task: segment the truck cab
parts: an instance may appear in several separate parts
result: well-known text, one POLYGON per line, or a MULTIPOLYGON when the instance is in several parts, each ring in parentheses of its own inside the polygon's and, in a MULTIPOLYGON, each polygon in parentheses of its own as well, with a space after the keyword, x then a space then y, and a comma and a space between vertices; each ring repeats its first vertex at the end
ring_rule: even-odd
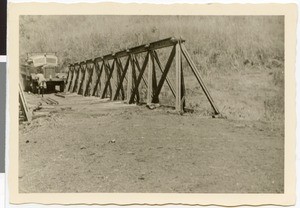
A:
POLYGON ((36 74, 38 73, 42 73, 46 80, 47 92, 63 91, 65 83, 66 77, 60 73, 58 66, 58 59, 55 53, 37 53, 33 54, 27 54, 27 58, 25 62, 21 67, 20 73, 21 75, 24 88, 26 90, 32 91, 33 93, 37 93, 37 88, 38 84, 36 74))

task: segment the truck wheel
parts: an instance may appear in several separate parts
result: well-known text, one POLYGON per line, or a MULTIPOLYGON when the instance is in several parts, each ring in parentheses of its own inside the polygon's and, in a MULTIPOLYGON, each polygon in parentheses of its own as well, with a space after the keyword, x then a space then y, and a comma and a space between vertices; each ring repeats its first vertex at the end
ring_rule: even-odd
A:
POLYGON ((64 88, 65 86, 64 82, 60 84, 60 92, 64 92, 64 88))

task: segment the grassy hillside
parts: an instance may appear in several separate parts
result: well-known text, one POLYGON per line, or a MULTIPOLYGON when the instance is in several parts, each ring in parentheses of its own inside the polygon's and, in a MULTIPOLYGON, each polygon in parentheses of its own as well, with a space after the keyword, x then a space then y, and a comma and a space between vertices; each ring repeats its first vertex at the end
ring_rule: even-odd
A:
MULTIPOLYGON (((201 73, 222 113, 231 118, 235 119, 283 121, 284 113, 284 18, 280 16, 241 16, 235 17, 223 16, 122 16, 21 16, 20 21, 20 61, 25 58, 27 52, 57 52, 62 67, 66 66, 68 63, 85 60, 126 48, 172 36, 182 36, 186 41, 186 46, 201 73)), ((190 72, 186 71, 187 99, 187 105, 196 109, 203 114, 208 114, 211 110, 198 84, 190 72)), ((161 101, 167 103, 173 102, 170 92, 165 87, 161 101)), ((162 62, 165 63, 166 55, 162 55, 162 62)))

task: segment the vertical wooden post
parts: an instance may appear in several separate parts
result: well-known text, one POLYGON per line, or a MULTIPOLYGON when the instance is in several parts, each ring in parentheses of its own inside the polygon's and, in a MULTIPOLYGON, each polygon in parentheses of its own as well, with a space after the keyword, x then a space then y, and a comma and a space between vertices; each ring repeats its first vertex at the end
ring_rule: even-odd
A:
POLYGON ((75 67, 71 66, 69 68, 69 75, 67 83, 66 90, 64 91, 69 91, 70 89, 70 87, 72 83, 74 72, 74 68, 75 67))
POLYGON ((120 84, 120 72, 119 63, 119 59, 117 58, 115 58, 116 68, 116 75, 115 80, 116 88, 113 93, 112 100, 115 100, 115 96, 117 99, 118 97, 116 97, 116 95, 118 87, 120 84))
POLYGON ((76 92, 77 94, 77 89, 79 85, 80 81, 81 73, 81 69, 80 64, 78 67, 77 65, 77 70, 75 83, 73 88, 73 92, 76 92))
POLYGON ((184 76, 183 71, 182 60, 181 62, 181 74, 180 72, 181 76, 181 106, 182 104, 181 108, 181 112, 184 112, 185 110, 186 102, 185 91, 185 87, 184 76))
POLYGON ((127 86, 127 94, 126 101, 128 104, 131 96, 132 90, 132 80, 133 82, 132 73, 132 60, 131 62, 132 58, 130 54, 129 56, 129 61, 128 72, 128 76, 127 81, 128 79, 127 86))
POLYGON ((68 73, 67 76, 66 83, 64 91, 68 91, 67 90, 69 86, 69 80, 71 77, 71 70, 70 72, 71 67, 69 65, 68 69, 68 73))
POLYGON ((159 95, 158 95, 155 93, 157 90, 158 85, 157 84, 156 70, 155 65, 153 53, 151 53, 151 60, 153 64, 152 65, 152 92, 153 90, 152 97, 152 103, 159 103, 159 95))
POLYGON ((176 111, 181 112, 183 111, 182 98, 182 74, 181 76, 182 72, 181 57, 181 51, 179 43, 177 43, 176 46, 176 98, 175 107, 176 111))
POLYGON ((107 63, 107 67, 108 65, 107 70, 107 76, 108 74, 107 78, 108 86, 109 94, 109 98, 112 99, 112 86, 111 81, 112 83, 111 79, 113 74, 114 66, 114 59, 113 61, 112 68, 109 62, 108 60, 107 63))
POLYGON ((95 67, 94 63, 92 63, 92 67, 89 67, 89 75, 88 80, 86 84, 85 89, 83 93, 84 96, 90 95, 91 93, 91 88, 93 85, 92 86, 93 82, 93 79, 95 71, 95 67))
POLYGON ((90 84, 93 73, 93 67, 91 67, 89 63, 86 63, 86 69, 85 82, 84 82, 82 95, 85 96, 88 94, 90 84))
POLYGON ((83 87, 86 79, 87 69, 87 68, 85 64, 81 64, 80 67, 80 78, 79 83, 77 89, 77 94, 82 94, 82 85, 83 87))
POLYGON ((73 73, 71 82, 69 88, 69 92, 72 92, 73 87, 75 80, 76 74, 76 70, 74 65, 73 68, 73 73))
POLYGON ((81 64, 79 67, 78 74, 77 84, 75 90, 77 94, 79 93, 79 89, 81 84, 82 76, 83 73, 82 70, 81 66, 82 68, 81 64))
POLYGON ((117 61, 118 61, 117 58, 114 58, 111 68, 110 81, 111 85, 110 100, 113 100, 114 96, 115 95, 118 84, 118 74, 117 70, 118 72, 117 61))
POLYGON ((123 84, 122 74, 123 70, 122 64, 119 58, 118 61, 119 65, 118 70, 118 85, 116 91, 117 91, 120 86, 121 96, 121 100, 124 100, 125 96, 123 85, 123 84))
POLYGON ((108 76, 108 74, 109 72, 107 68, 108 68, 107 61, 108 60, 103 60, 104 68, 104 72, 103 83, 104 89, 103 87, 102 95, 99 97, 103 98, 107 97, 106 96, 107 89, 109 84, 108 79, 109 74, 108 76))
POLYGON ((147 97, 147 105, 150 105, 152 103, 153 87, 152 83, 153 75, 153 60, 151 55, 149 54, 150 55, 148 65, 148 82, 147 97))
POLYGON ((81 82, 82 74, 81 65, 79 65, 78 69, 78 73, 76 81, 76 85, 74 87, 74 93, 75 91, 78 95, 78 90, 80 86, 81 82))
POLYGON ((136 103, 138 103, 140 99, 138 87, 138 82, 136 72, 136 66, 134 60, 134 55, 131 55, 132 58, 131 59, 132 78, 132 80, 134 84, 132 85, 131 96, 129 99, 129 104, 133 103, 135 98, 136 103))
POLYGON ((73 73, 72 78, 69 89, 70 92, 73 92, 73 88, 75 83, 75 80, 77 75, 76 71, 76 67, 74 65, 73 68, 73 73))
POLYGON ((78 81, 80 67, 77 65, 75 67, 75 71, 76 71, 74 79, 74 83, 72 87, 72 92, 76 92, 75 91, 78 81))

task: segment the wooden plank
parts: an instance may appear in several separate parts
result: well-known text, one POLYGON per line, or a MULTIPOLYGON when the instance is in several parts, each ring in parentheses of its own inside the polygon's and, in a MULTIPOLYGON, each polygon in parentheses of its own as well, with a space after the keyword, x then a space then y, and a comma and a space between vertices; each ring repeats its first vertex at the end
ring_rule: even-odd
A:
MULTIPOLYGON (((139 97, 138 92, 139 85, 143 77, 143 75, 145 71, 146 67, 148 63, 149 55, 150 57, 149 53, 147 53, 145 59, 143 63, 143 65, 136 80, 135 79, 135 84, 134 89, 129 100, 129 103, 135 102, 134 101, 135 96, 139 97)), ((138 97, 137 99, 139 99, 138 97)))
POLYGON ((175 98, 175 91, 174 87, 173 87, 171 82, 168 78, 167 75, 174 59, 176 52, 176 46, 174 46, 171 52, 165 67, 164 70, 163 70, 157 54, 156 51, 152 54, 158 65, 160 70, 161 70, 162 74, 162 75, 159 82, 156 90, 154 94, 154 96, 158 97, 160 93, 165 80, 166 80, 169 87, 171 91, 175 98))
POLYGON ((185 44, 181 44, 181 50, 189 65, 191 67, 192 71, 194 74, 201 87, 205 94, 213 109, 216 115, 220 114, 220 113, 209 92, 205 85, 205 84, 195 64, 192 60, 189 54, 184 45, 185 44))
POLYGON ((32 119, 32 112, 29 110, 27 102, 24 94, 23 89, 20 83, 19 84, 19 103, 20 101, 22 111, 26 119, 26 120, 30 122, 32 119))
MULTIPOLYGON (((123 89, 123 82, 126 77, 126 74, 128 70, 130 63, 130 56, 129 56, 126 62, 124 69, 120 78, 119 86, 117 87, 115 95, 113 99, 114 100, 116 100, 119 95, 119 93, 121 89, 122 87, 123 89)), ((120 62, 120 67, 121 69, 122 65, 120 62)), ((127 97, 128 95, 128 89, 127 91, 127 97)))

